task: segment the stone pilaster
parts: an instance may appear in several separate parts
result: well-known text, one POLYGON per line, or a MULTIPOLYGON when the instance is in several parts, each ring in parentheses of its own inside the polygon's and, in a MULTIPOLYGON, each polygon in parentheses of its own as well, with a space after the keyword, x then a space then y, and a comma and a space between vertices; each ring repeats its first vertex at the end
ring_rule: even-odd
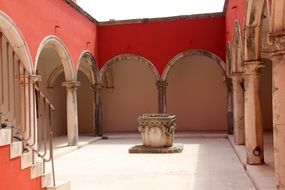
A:
POLYGON ((285 32, 280 32, 282 33, 271 34, 268 36, 271 52, 272 66, 273 72, 272 76, 273 84, 273 123, 274 145, 275 170, 276 181, 276 185, 277 185, 276 189, 281 190, 285 190, 285 161, 284 163, 285 157, 285 121, 285 32))
POLYGON ((159 113, 167 113, 166 96, 166 90, 168 83, 165 81, 157 81, 156 86, 157 84, 158 92, 158 109, 159 113))
POLYGON ((262 118, 261 111, 261 101, 260 78, 260 68, 263 67, 262 63, 258 61, 252 62, 244 62, 244 83, 245 87, 244 98, 244 107, 245 111, 244 113, 245 135, 245 140, 247 155, 247 164, 263 164, 264 162, 263 134, 262 118))
POLYGON ((96 136, 103 136, 102 123, 102 103, 101 99, 102 85, 100 84, 95 84, 93 87, 94 96, 95 106, 95 112, 94 110, 95 116, 95 132, 96 136))
POLYGON ((235 73, 231 75, 232 82, 232 86, 233 106, 233 119, 234 135, 235 143, 238 145, 244 145, 245 143, 245 136, 244 117, 244 86, 242 73, 235 73))
POLYGON ((76 91, 78 86, 80 86, 80 83, 76 81, 68 81, 62 83, 62 86, 65 86, 67 91, 67 126, 68 144, 69 146, 73 146, 78 145, 78 118, 77 99, 77 95, 76 91))

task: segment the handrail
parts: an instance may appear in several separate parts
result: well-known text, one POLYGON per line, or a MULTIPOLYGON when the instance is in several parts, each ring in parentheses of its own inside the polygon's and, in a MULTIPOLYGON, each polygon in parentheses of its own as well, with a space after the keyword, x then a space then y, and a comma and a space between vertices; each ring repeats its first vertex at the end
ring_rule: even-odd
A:
POLYGON ((55 108, 35 84, 35 89, 36 97, 35 101, 36 101, 38 109, 37 111, 38 119, 39 120, 41 125, 38 126, 39 131, 38 131, 41 135, 40 134, 41 139, 38 139, 38 143, 39 143, 37 148, 33 148, 33 150, 44 162, 44 172, 46 171, 45 167, 47 162, 51 161, 52 168, 53 184, 55 187, 55 173, 54 164, 53 143, 53 137, 51 113, 53 111, 55 111, 55 108), (43 128, 44 136, 42 140, 42 135, 42 127, 43 128), (43 146, 44 152, 40 152, 42 151, 41 147, 43 146), (49 151, 47 150, 47 146, 49 146, 49 151), (47 159, 47 156, 48 152, 49 154, 47 159))
MULTIPOLYGON (((55 108, 37 85, 35 77, 27 71, 5 36, 0 31, 0 122, 1 126, 7 126, 13 129, 12 134, 15 139, 21 140, 25 150, 32 150, 33 156, 37 155, 43 162, 43 169, 46 173, 46 163, 50 161, 52 166, 53 186, 55 186, 55 173, 54 164, 53 141, 52 118, 52 111, 55 111, 55 108)), ((33 162, 35 162, 34 158, 33 162)))

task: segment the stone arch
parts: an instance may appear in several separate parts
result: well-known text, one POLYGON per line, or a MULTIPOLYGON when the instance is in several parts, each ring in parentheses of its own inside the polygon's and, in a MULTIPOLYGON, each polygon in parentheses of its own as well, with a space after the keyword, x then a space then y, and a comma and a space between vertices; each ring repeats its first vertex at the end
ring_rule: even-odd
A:
POLYGON ((166 98, 167 110, 169 113, 173 113, 177 115, 177 131, 194 131, 215 130, 228 131, 228 114, 231 110, 228 109, 228 103, 227 99, 229 88, 224 84, 227 82, 226 77, 225 63, 217 56, 205 50, 191 50, 181 53, 176 56, 169 62, 164 71, 161 80, 167 82, 166 98), (208 118, 208 120, 204 120, 203 118, 208 118), (211 94, 211 98, 209 98, 209 94, 211 94))
POLYGON ((32 64, 32 60, 28 45, 23 35, 20 30, 12 19, 2 11, 0 11, 0 51, 1 49, 0 57, 1 61, 0 66, 0 113, 0 122, 3 123, 12 128, 12 136, 21 139, 25 139, 28 145, 33 143, 31 140, 34 134, 26 135, 34 129, 34 121, 32 116, 34 112, 33 107, 35 105, 32 98, 33 86, 30 84, 38 78, 33 76, 32 64))
POLYGON ((70 52, 69 51, 63 41, 57 36, 52 35, 45 37, 39 46, 36 56, 34 68, 34 72, 42 76, 42 81, 38 84, 40 89, 53 104, 57 111, 54 113, 52 113, 52 123, 54 135, 68 135, 68 145, 76 145, 78 142, 78 130, 77 107, 76 89, 79 84, 76 80, 70 52), (48 90, 47 86, 48 87, 53 87, 53 90, 48 90))
POLYGON ((205 50, 189 50, 178 54, 172 59, 169 62, 166 66, 163 72, 162 77, 161 76, 162 81, 166 81, 169 73, 172 68, 177 62, 179 60, 185 57, 192 56, 200 55, 203 56, 208 57, 214 60, 216 60, 215 61, 221 69, 225 77, 226 77, 226 70, 224 61, 216 55, 215 54, 205 50))
POLYGON ((150 112, 151 113, 156 112, 157 98, 157 89, 156 82, 160 80, 160 76, 154 65, 147 59, 138 55, 130 54, 123 54, 115 57, 108 61, 103 67, 100 72, 100 81, 103 87, 101 91, 102 95, 102 124, 103 122, 102 130, 105 132, 126 132, 137 131, 137 117, 142 114, 150 112), (110 79, 114 86, 110 89, 106 88, 106 81, 105 75, 109 75, 107 79, 110 79))
POLYGON ((280 31, 284 31, 285 29, 284 17, 285 15, 285 5, 283 1, 272 0, 266 0, 271 2, 269 3, 268 1, 267 4, 272 6, 268 6, 270 15, 271 15, 270 30, 273 33, 283 33, 280 31))
POLYGON ((232 58, 231 63, 231 68, 230 72, 233 73, 242 73, 243 69, 242 68, 243 57, 242 52, 243 52, 241 28, 240 29, 240 24, 238 20, 236 20, 234 26, 233 36, 232 43, 232 49, 231 54, 232 58))
POLYGON ((141 62, 147 65, 153 72, 157 81, 159 81, 160 77, 160 75, 157 69, 153 64, 152 62, 145 58, 141 56, 133 54, 123 54, 115 57, 110 60, 101 68, 100 73, 100 80, 102 83, 102 80, 107 71, 112 67, 112 65, 116 63, 117 62, 124 60, 136 60, 141 62))
POLYGON ((53 88, 53 86, 57 78, 63 73, 64 73, 64 71, 62 65, 60 65, 56 67, 50 74, 47 80, 47 88, 53 88))
POLYGON ((260 60, 262 44, 260 42, 262 26, 262 20, 264 11, 264 7, 266 4, 266 0, 248 0, 247 3, 245 18, 245 30, 244 39, 244 56, 243 56, 245 61, 253 61, 260 60))
POLYGON ((39 58, 41 53, 43 49, 47 47, 54 47, 59 56, 60 57, 64 72, 66 81, 75 81, 75 77, 70 54, 64 43, 59 37, 51 35, 51 36, 46 37, 41 43, 39 47, 36 55, 34 67, 34 71, 36 71, 39 58))
POLYGON ((95 116, 98 120, 97 114, 95 109, 97 108, 95 102, 96 98, 98 92, 96 86, 98 79, 98 70, 95 58, 90 51, 83 51, 78 60, 76 71, 75 76, 76 74, 76 81, 80 82, 80 86, 77 91, 77 95, 78 117, 78 130, 79 134, 98 134, 98 129, 96 129, 96 121, 95 116))
POLYGON ((225 64, 226 76, 228 77, 230 76, 232 61, 232 50, 230 41, 228 41, 226 45, 226 66, 225 64))
POLYGON ((114 83, 113 74, 111 69, 108 69, 107 72, 106 70, 102 79, 102 83, 104 80, 105 84, 104 82, 104 88, 109 89, 113 89, 114 87, 114 83))
POLYGON ((94 57, 91 52, 86 50, 87 51, 82 52, 78 60, 77 67, 75 73, 76 80, 77 80, 78 72, 79 70, 83 72, 89 80, 91 84, 95 84, 97 82, 98 78, 98 67, 96 63, 96 61, 94 57), (86 60, 85 61, 81 63, 82 60, 86 60))
POLYGON ((21 61, 25 67, 27 71, 31 74, 33 73, 32 66, 33 65, 32 62, 31 56, 27 43, 19 29, 10 17, 4 13, 5 12, 0 11, 0 30, 6 37, 13 48, 13 49, 18 56, 21 61))

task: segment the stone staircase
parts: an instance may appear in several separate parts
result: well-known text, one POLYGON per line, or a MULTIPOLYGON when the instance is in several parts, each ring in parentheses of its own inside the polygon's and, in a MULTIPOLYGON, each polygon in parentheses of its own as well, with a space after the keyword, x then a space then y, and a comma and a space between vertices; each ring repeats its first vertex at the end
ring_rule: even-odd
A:
POLYGON ((30 151, 24 152, 23 148, 23 144, 22 141, 17 141, 13 142, 12 139, 12 130, 9 128, 3 128, 5 129, 0 129, 0 147, 5 146, 9 146, 10 152, 10 159, 13 159, 20 158, 21 166, 20 170, 24 170, 25 169, 30 168, 30 176, 31 180, 33 180, 37 178, 41 178, 41 187, 42 189, 51 190, 69 190, 70 188, 70 182, 68 181, 56 181, 55 186, 51 185, 53 184, 52 173, 48 172, 44 173, 44 164, 42 160, 43 159, 35 159, 32 151, 30 151))

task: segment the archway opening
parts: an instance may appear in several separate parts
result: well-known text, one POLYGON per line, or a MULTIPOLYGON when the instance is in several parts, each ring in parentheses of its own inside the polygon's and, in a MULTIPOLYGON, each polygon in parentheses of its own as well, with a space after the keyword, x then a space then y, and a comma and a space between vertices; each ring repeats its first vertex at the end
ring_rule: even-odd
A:
POLYGON ((167 98, 168 112, 173 113, 177 115, 177 130, 180 131, 227 131, 227 88, 224 82, 225 77, 224 72, 214 59, 201 55, 189 55, 179 59, 173 64, 167 79, 168 84, 167 93, 167 98))
MULTIPOLYGON (((0 128, 5 128, 10 127, 12 130, 12 140, 24 140, 28 143, 24 144, 33 146, 35 143, 34 136, 34 124, 33 115, 34 111, 33 107, 35 103, 33 100, 34 94, 33 96, 34 88, 32 78, 31 67, 27 67, 22 61, 15 49, 11 43, 10 39, 7 38, 0 28, 0 95, 0 128)), ((25 60, 29 60, 29 55, 27 54, 21 56, 25 56, 25 60)), ((14 40, 13 37, 15 36, 9 36, 14 40)))
MULTIPOLYGON (((145 62, 137 59, 130 58, 125 60, 118 60, 114 62, 108 70, 108 75, 112 75, 113 84, 113 88, 109 87, 103 89, 102 96, 103 114, 103 132, 131 132, 138 131, 138 116, 144 113, 153 113, 157 111, 157 92, 156 83, 157 79, 152 71, 145 62)), ((107 80, 103 81, 103 86, 106 86, 106 81, 107 80)))
POLYGON ((67 136, 67 126, 66 93, 66 88, 62 86, 62 83, 66 81, 63 67, 61 58, 56 49, 52 46, 48 44, 42 49, 39 55, 37 65, 36 73, 41 76, 41 80, 38 85, 40 89, 43 93, 48 99, 55 107, 56 111, 52 113, 52 126, 55 137, 60 136, 67 136))
POLYGON ((95 72, 97 71, 95 66, 95 62, 93 58, 88 54, 86 54, 81 57, 79 64, 79 67, 77 73, 77 81, 80 82, 80 86, 78 88, 77 92, 78 114, 78 125, 79 135, 90 136, 94 136, 95 134, 95 100, 94 102, 95 94, 94 94, 96 79, 95 72))
POLYGON ((273 140, 273 118, 272 85, 272 62, 268 53, 266 49, 266 45, 264 44, 269 33, 269 20, 270 20, 268 7, 266 1, 264 4, 262 17, 261 18, 261 23, 260 42, 261 51, 260 56, 262 61, 264 65, 264 68, 262 68, 261 77, 261 103, 262 118, 264 133, 264 158, 266 163, 273 167, 274 167, 273 140))

